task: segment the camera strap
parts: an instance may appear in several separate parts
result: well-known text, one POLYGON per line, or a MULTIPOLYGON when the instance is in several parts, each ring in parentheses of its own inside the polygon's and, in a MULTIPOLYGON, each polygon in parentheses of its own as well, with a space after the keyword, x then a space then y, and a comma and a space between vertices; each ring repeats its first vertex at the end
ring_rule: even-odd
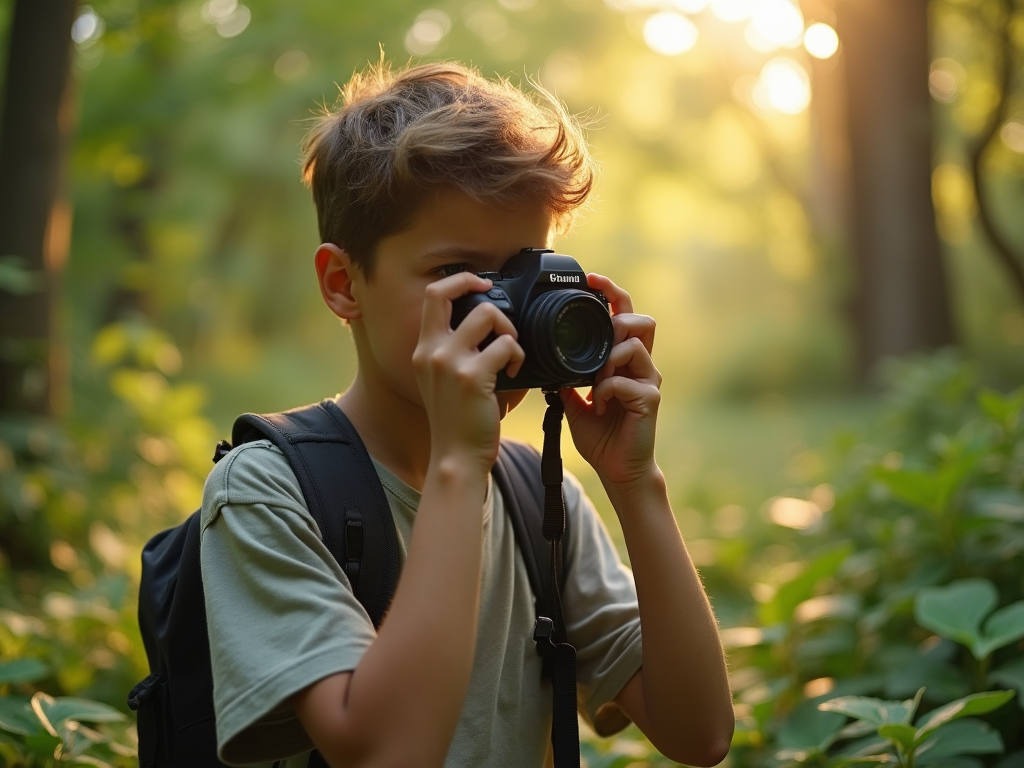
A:
POLYGON ((563 474, 560 450, 560 439, 564 407, 558 391, 544 391, 547 407, 543 423, 544 438, 541 465, 542 482, 545 492, 542 530, 544 538, 551 543, 550 563, 551 575, 548 592, 535 624, 534 639, 551 677, 552 689, 552 729, 551 734, 554 768, 580 768, 579 735, 576 704, 576 649, 568 643, 560 593, 563 559, 562 538, 566 528, 566 516, 562 486, 563 474))

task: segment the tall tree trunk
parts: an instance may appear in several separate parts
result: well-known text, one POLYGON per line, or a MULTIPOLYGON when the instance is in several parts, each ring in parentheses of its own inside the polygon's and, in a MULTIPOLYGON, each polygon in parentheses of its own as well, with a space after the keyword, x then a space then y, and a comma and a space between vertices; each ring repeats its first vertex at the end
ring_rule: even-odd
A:
POLYGON ((928 0, 837 0, 837 26, 846 59, 852 191, 851 202, 853 243, 858 285, 854 309, 861 371, 867 373, 880 358, 951 344, 954 336, 946 279, 941 258, 931 194, 932 144, 928 83, 929 59, 928 0))
POLYGON ((56 278, 66 256, 70 229, 70 210, 58 194, 70 120, 68 94, 72 28, 76 0, 16 0, 10 32, 4 96, 0 118, 0 414, 49 415, 54 388, 53 306, 56 278))

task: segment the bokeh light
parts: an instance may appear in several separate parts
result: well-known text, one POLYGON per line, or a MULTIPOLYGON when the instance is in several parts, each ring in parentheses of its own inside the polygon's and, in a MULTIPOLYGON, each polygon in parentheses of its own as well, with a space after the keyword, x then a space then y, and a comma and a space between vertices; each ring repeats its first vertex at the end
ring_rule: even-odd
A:
POLYGON ((712 0, 711 5, 711 9, 715 16, 721 20, 730 23, 742 21, 750 17, 753 4, 750 0, 712 0))
POLYGON ((1016 121, 1011 121, 1004 124, 1000 131, 1000 137, 1003 143, 1011 150, 1016 153, 1024 154, 1024 123, 1016 121))
POLYGON ((451 29, 451 20, 446 12, 436 9, 427 9, 420 13, 407 33, 404 42, 406 50, 412 55, 424 55, 434 51, 451 29))
POLYGON ((709 4, 709 0, 672 0, 673 7, 685 13, 689 13, 693 14, 698 13, 706 9, 709 4))
POLYGON ((839 37, 835 30, 828 24, 821 22, 817 22, 808 26, 803 36, 804 47, 811 56, 823 60, 832 57, 839 49, 839 37))
POLYGON ((779 47, 796 47, 800 45, 804 30, 803 16, 799 8, 789 0, 760 0, 751 7, 750 26, 759 38, 779 47))
POLYGON ((201 15, 204 20, 214 26, 218 35, 224 38, 233 38, 241 34, 248 26, 251 20, 251 12, 249 8, 235 0, 208 0, 202 7, 201 15))
POLYGON ((755 105, 765 112, 776 112, 789 115, 795 115, 804 111, 810 103, 811 95, 810 79, 805 69, 797 62, 788 58, 776 58, 766 63, 762 69, 757 82, 752 91, 752 98, 755 105))
POLYGON ((279 56, 274 65, 274 72, 278 79, 284 82, 295 81, 302 77, 308 69, 309 65, 309 59, 303 50, 290 50, 279 56))
POLYGON ((91 6, 84 5, 72 26, 71 33, 72 40, 80 46, 89 45, 99 39, 103 34, 105 27, 103 20, 94 10, 91 6))
POLYGON ((644 25, 643 32, 644 40, 650 48, 658 53, 669 56, 679 55, 692 49, 698 40, 699 34, 697 27, 686 17, 672 11, 664 11, 655 14, 648 18, 644 25))
POLYGON ((965 78, 966 74, 960 64, 951 58, 939 58, 931 63, 929 75, 929 91, 933 98, 939 102, 948 104, 953 102, 957 99, 959 92, 959 82, 965 78))

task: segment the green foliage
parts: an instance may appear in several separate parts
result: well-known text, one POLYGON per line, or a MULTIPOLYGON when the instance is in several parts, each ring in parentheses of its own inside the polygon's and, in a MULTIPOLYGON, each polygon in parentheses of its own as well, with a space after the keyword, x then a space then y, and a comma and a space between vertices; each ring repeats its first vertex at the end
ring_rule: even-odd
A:
POLYGON ((998 753, 1004 749, 1000 734, 986 723, 974 718, 953 723, 962 718, 995 710, 1007 702, 1014 694, 1009 691, 993 691, 972 695, 950 703, 918 719, 915 725, 911 725, 924 692, 923 688, 914 699, 902 702, 860 697, 842 697, 819 704, 819 710, 847 715, 855 720, 852 724, 835 732, 833 741, 875 732, 880 740, 870 737, 846 753, 841 752, 826 762, 830 768, 836 768, 858 762, 894 763, 903 768, 941 764, 949 758, 971 755, 998 753))
POLYGON ((1024 690, 1024 587, 1020 577, 1024 547, 1024 387, 1005 395, 979 386, 972 368, 948 353, 898 364, 889 373, 887 427, 865 444, 838 446, 831 467, 836 504, 813 525, 791 535, 788 547, 793 563, 772 566, 776 582, 749 613, 758 623, 722 632, 731 652, 738 718, 733 764, 846 766, 858 763, 889 763, 902 766, 981 765, 992 755, 1024 748, 1022 708, 1002 706, 1024 690), (993 692, 994 684, 1014 689, 993 692))

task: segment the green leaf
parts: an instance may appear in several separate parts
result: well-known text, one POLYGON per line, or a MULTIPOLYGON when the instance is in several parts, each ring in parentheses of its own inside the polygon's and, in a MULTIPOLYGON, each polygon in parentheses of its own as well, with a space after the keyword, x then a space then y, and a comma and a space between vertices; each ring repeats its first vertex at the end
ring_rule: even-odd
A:
POLYGON ((1024 494, 1011 488, 993 488, 989 489, 980 489, 970 494, 970 509, 976 516, 1001 520, 1008 522, 1024 522, 1024 494))
POLYGON ((849 696, 837 698, 818 705, 819 710, 840 713, 856 719, 866 721, 877 727, 891 723, 906 723, 911 719, 916 708, 916 700, 910 700, 902 702, 882 700, 875 698, 849 696))
POLYGON ((871 764, 875 765, 896 764, 897 758, 891 754, 881 754, 879 755, 851 756, 841 756, 830 759, 826 764, 827 768, 844 768, 855 765, 867 765, 871 764))
POLYGON ((991 691, 971 695, 957 700, 937 709, 923 717, 918 724, 917 738, 919 742, 937 729, 955 720, 974 715, 983 714, 1001 707, 1014 696, 1014 691, 991 691))
POLYGON ((22 658, 0 664, 0 685, 7 684, 16 684, 32 682, 45 677, 49 672, 47 665, 37 658, 22 658))
POLYGON ((0 729, 12 733, 23 736, 27 736, 44 730, 37 716, 32 710, 27 697, 17 696, 0 698, 0 729))
POLYGON ((776 739, 780 748, 792 750, 814 750, 822 752, 828 749, 837 738, 846 720, 841 713, 819 711, 811 701, 803 701, 793 710, 779 729, 776 739))
POLYGON ((915 730, 913 726, 905 723, 889 723, 878 728, 878 734, 883 737, 900 746, 907 752, 911 751, 914 747, 915 743, 915 730))
POLYGON ((69 697, 64 697, 53 699, 46 697, 40 701, 40 705, 51 724, 57 729, 66 721, 87 722, 119 722, 125 720, 126 716, 118 710, 103 703, 81 698, 69 697))
POLYGON ((990 683, 1014 688, 1017 692, 1017 703, 1020 708, 1024 710, 1024 657, 1018 657, 1012 661, 992 671, 987 678, 990 683))
POLYGON ((798 576, 780 586, 772 600, 761 607, 759 614, 760 622, 764 627, 791 621, 796 607, 814 595, 815 589, 822 580, 833 576, 852 551, 852 547, 846 542, 826 551, 812 560, 798 576))
POLYGON ((938 508, 942 493, 942 487, 940 479, 932 473, 912 470, 891 470, 879 467, 873 471, 874 477, 891 491, 893 495, 913 506, 933 511, 938 508))
POLYGON ((976 658, 981 659, 986 658, 994 651, 1024 637, 1024 599, 1002 608, 993 613, 985 623, 983 639, 972 650, 976 658))
POLYGON ((22 296, 41 291, 44 285, 44 273, 40 271, 34 271, 26 268, 26 259, 15 255, 0 256, 0 290, 15 295, 22 296))
POLYGON ((983 619, 997 604, 998 594, 993 584, 985 579, 968 579, 958 581, 944 587, 924 589, 918 594, 915 605, 915 618, 920 625, 937 633, 973 648, 981 639, 980 625, 983 619))
POLYGON ((918 747, 915 751, 915 763, 922 768, 942 762, 946 759, 962 755, 995 754, 1002 752, 1004 747, 1000 734, 985 722, 971 718, 947 724, 918 747))

